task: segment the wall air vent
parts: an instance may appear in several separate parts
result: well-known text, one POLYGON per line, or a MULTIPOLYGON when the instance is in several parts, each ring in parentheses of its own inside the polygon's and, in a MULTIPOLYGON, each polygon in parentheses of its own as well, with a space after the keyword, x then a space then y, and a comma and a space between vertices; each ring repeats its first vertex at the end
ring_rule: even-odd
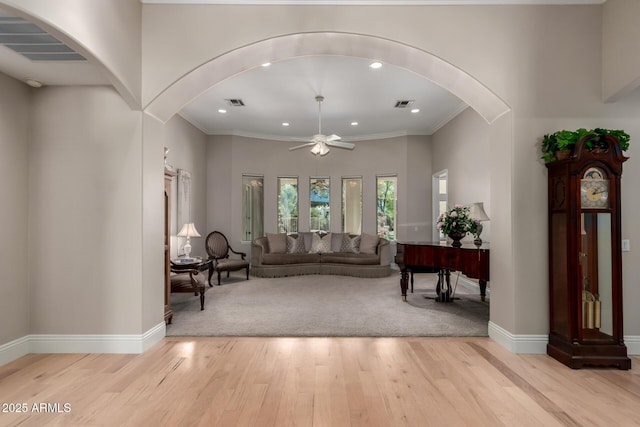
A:
POLYGON ((396 102, 394 107, 397 108, 407 108, 412 105, 415 101, 413 100, 400 100, 396 102))
POLYGON ((36 25, 18 17, 14 17, 0 11, 0 44, 4 45, 19 54, 33 61, 85 61, 85 58, 63 43, 36 25))
POLYGON ((240 107, 245 106, 245 104, 243 100, 239 99, 225 99, 225 102, 230 106, 236 107, 240 107))

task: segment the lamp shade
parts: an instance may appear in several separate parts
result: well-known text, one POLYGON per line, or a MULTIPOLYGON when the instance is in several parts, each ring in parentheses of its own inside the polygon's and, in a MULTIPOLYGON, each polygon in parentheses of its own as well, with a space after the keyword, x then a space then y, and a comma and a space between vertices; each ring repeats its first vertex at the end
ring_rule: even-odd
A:
POLYGON ((200 235, 195 227, 194 223, 188 223, 184 224, 180 231, 177 235, 179 237, 201 237, 201 235, 200 235))
POLYGON ((483 202, 476 202, 472 204, 471 203, 470 208, 469 217, 476 220, 481 221, 486 221, 490 219, 486 213, 483 206, 483 202))

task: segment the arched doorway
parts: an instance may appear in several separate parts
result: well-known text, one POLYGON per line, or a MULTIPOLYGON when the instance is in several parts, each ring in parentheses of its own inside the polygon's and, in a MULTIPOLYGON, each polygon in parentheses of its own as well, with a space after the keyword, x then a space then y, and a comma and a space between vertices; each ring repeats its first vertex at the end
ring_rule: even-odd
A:
MULTIPOLYGON (((489 124, 493 150, 497 154, 491 158, 491 199, 493 208, 500 211, 493 214, 492 239, 499 247, 492 245, 492 298, 494 302, 502 302, 504 307, 512 307, 512 289, 503 285, 504 295, 498 295, 501 287, 493 285, 501 283, 513 283, 514 267, 512 262, 511 219, 511 149, 512 143, 511 124, 512 116, 510 107, 486 86, 463 70, 428 52, 399 42, 370 35, 330 32, 291 34, 260 41, 235 49, 208 61, 171 84, 145 107, 144 112, 164 123, 202 93, 222 81, 267 62, 274 62, 303 56, 322 55, 348 56, 381 61, 413 72, 441 86, 465 102, 489 124)), ((507 312, 496 315, 500 331, 508 330, 513 318, 511 313, 507 312)), ((494 322, 493 305, 490 321, 494 322)))

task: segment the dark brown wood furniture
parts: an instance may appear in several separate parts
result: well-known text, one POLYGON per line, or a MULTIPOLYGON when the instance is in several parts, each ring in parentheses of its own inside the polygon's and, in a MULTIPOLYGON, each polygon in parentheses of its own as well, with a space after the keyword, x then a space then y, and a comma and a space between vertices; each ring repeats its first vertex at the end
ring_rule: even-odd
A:
POLYGON ((171 293, 189 293, 193 292, 196 296, 200 295, 201 310, 204 310, 205 294, 205 281, 203 271, 209 271, 209 279, 211 276, 211 270, 212 260, 200 260, 194 263, 177 263, 171 262, 171 272, 175 273, 171 277, 171 293))
POLYGON ((489 279, 489 244, 484 244, 478 248, 474 245, 465 245, 456 248, 440 242, 398 242, 397 243, 397 253, 395 259, 401 270, 401 291, 403 300, 406 301, 406 294, 410 274, 412 290, 413 290, 413 273, 438 271, 439 277, 437 291, 439 300, 446 301, 450 300, 450 294, 451 288, 449 280, 451 271, 458 271, 471 278, 479 279, 481 301, 485 300, 487 283, 489 279))
POLYGON ((550 329, 547 353, 571 368, 580 368, 586 365, 613 366, 623 369, 630 369, 631 364, 623 338, 622 270, 621 251, 621 213, 620 186, 623 162, 627 160, 623 155, 617 139, 610 135, 600 137, 590 135, 579 140, 570 159, 556 161, 548 164, 548 189, 550 329))
POLYGON ((165 167, 164 174, 164 268, 164 319, 167 324, 171 323, 173 315, 170 304, 171 286, 171 269, 170 261, 171 257, 170 251, 171 219, 171 189, 173 177, 177 176, 176 172, 165 167))
MULTIPOLYGON (((210 278, 213 271, 217 272, 218 281, 218 285, 221 285, 221 272, 226 272, 228 278, 231 271, 246 270, 246 278, 249 279, 249 269, 250 263, 246 259, 246 253, 235 251, 229 244, 225 235, 218 231, 212 231, 207 237, 205 243, 205 248, 209 257, 213 262, 213 268, 210 272, 210 278), (230 258, 230 253, 240 256, 240 259, 236 258, 230 258)), ((211 284, 209 279, 209 284, 211 284)))

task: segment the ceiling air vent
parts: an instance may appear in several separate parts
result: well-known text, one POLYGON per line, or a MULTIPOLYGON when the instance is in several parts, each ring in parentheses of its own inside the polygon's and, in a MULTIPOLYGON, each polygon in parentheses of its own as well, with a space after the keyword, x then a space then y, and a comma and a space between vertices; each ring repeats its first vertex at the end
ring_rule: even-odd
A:
POLYGON ((240 107, 245 106, 245 103, 240 99, 225 99, 226 103, 231 106, 236 107, 240 107))
POLYGON ((14 17, 0 11, 0 43, 29 59, 35 61, 85 61, 85 58, 63 43, 52 36, 36 25, 18 17, 14 17))
POLYGON ((395 103, 395 108, 406 108, 412 105, 415 101, 413 100, 400 100, 395 103))

